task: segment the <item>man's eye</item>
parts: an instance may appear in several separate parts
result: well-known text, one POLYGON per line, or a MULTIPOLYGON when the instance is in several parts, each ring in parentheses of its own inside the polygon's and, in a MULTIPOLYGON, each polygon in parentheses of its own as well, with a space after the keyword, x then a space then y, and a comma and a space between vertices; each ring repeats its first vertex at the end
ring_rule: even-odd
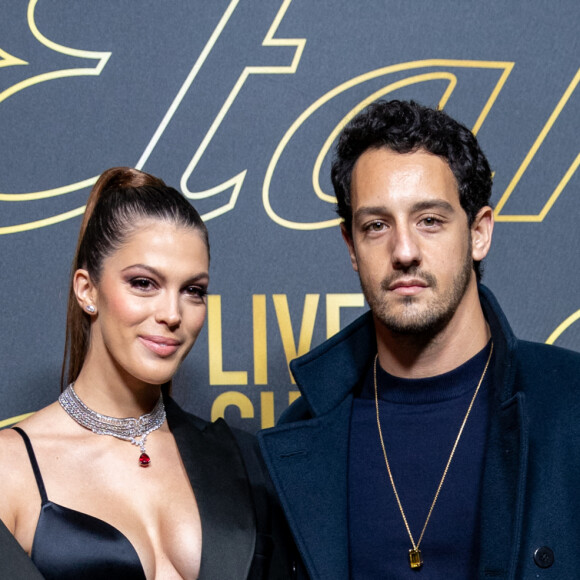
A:
POLYGON ((436 218, 431 216, 427 217, 425 217, 422 221, 425 225, 430 226, 434 226, 439 224, 440 222, 441 221, 436 218))
POLYGON ((368 231, 376 232, 381 231, 385 228, 384 223, 379 221, 377 221, 370 223, 367 227, 368 231))

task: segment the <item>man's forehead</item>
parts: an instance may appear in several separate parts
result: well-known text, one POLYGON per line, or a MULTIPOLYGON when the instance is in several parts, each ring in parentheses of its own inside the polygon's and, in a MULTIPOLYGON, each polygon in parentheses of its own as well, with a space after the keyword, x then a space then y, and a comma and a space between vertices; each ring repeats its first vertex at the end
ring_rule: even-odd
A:
POLYGON ((422 147, 418 147, 408 151, 400 152, 387 146, 374 146, 367 149, 359 155, 353 166, 353 176, 361 164, 366 165, 370 163, 378 164, 386 166, 391 166, 400 164, 410 160, 416 160, 417 164, 422 159, 440 164, 450 171, 453 176, 453 173, 448 160, 444 157, 435 154, 422 147))
POLYGON ((372 198, 384 200, 388 197, 399 198, 407 196, 412 204, 418 203, 418 198, 425 203, 438 201, 459 205, 459 191, 457 181, 446 160, 423 149, 419 149, 406 153, 400 153, 386 147, 367 149, 358 159, 353 169, 351 184, 351 206, 372 204, 372 198))

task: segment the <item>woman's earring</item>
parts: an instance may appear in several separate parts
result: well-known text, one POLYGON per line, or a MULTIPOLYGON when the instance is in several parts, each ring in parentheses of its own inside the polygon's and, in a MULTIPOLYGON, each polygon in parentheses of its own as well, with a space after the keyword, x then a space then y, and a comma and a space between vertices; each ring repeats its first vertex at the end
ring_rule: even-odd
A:
POLYGON ((89 314, 93 314, 97 311, 96 310, 95 306, 89 304, 89 305, 86 306, 86 309, 89 314))

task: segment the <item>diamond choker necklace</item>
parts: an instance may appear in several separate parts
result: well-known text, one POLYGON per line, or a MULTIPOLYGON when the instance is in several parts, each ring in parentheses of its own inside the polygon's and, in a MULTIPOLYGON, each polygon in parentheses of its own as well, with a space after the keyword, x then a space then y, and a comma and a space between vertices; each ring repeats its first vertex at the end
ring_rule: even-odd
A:
POLYGON ((79 424, 84 427, 99 435, 108 435, 128 441, 140 448, 139 464, 143 467, 148 467, 152 461, 146 451, 145 446, 148 435, 162 426, 166 418, 165 410, 161 394, 153 410, 149 413, 136 418, 116 418, 100 414, 87 407, 80 399, 74 389, 72 382, 59 397, 59 402, 65 412, 79 424))

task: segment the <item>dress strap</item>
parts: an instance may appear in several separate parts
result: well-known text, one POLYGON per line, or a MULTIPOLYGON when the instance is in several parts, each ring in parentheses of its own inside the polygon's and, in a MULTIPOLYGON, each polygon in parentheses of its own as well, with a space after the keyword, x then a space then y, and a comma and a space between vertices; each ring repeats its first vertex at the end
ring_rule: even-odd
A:
POLYGON ((42 505, 48 502, 48 498, 46 492, 44 484, 31 442, 27 434, 19 427, 13 427, 12 429, 20 434, 24 441, 29 457, 30 462, 35 476, 39 492, 41 497, 42 505))

